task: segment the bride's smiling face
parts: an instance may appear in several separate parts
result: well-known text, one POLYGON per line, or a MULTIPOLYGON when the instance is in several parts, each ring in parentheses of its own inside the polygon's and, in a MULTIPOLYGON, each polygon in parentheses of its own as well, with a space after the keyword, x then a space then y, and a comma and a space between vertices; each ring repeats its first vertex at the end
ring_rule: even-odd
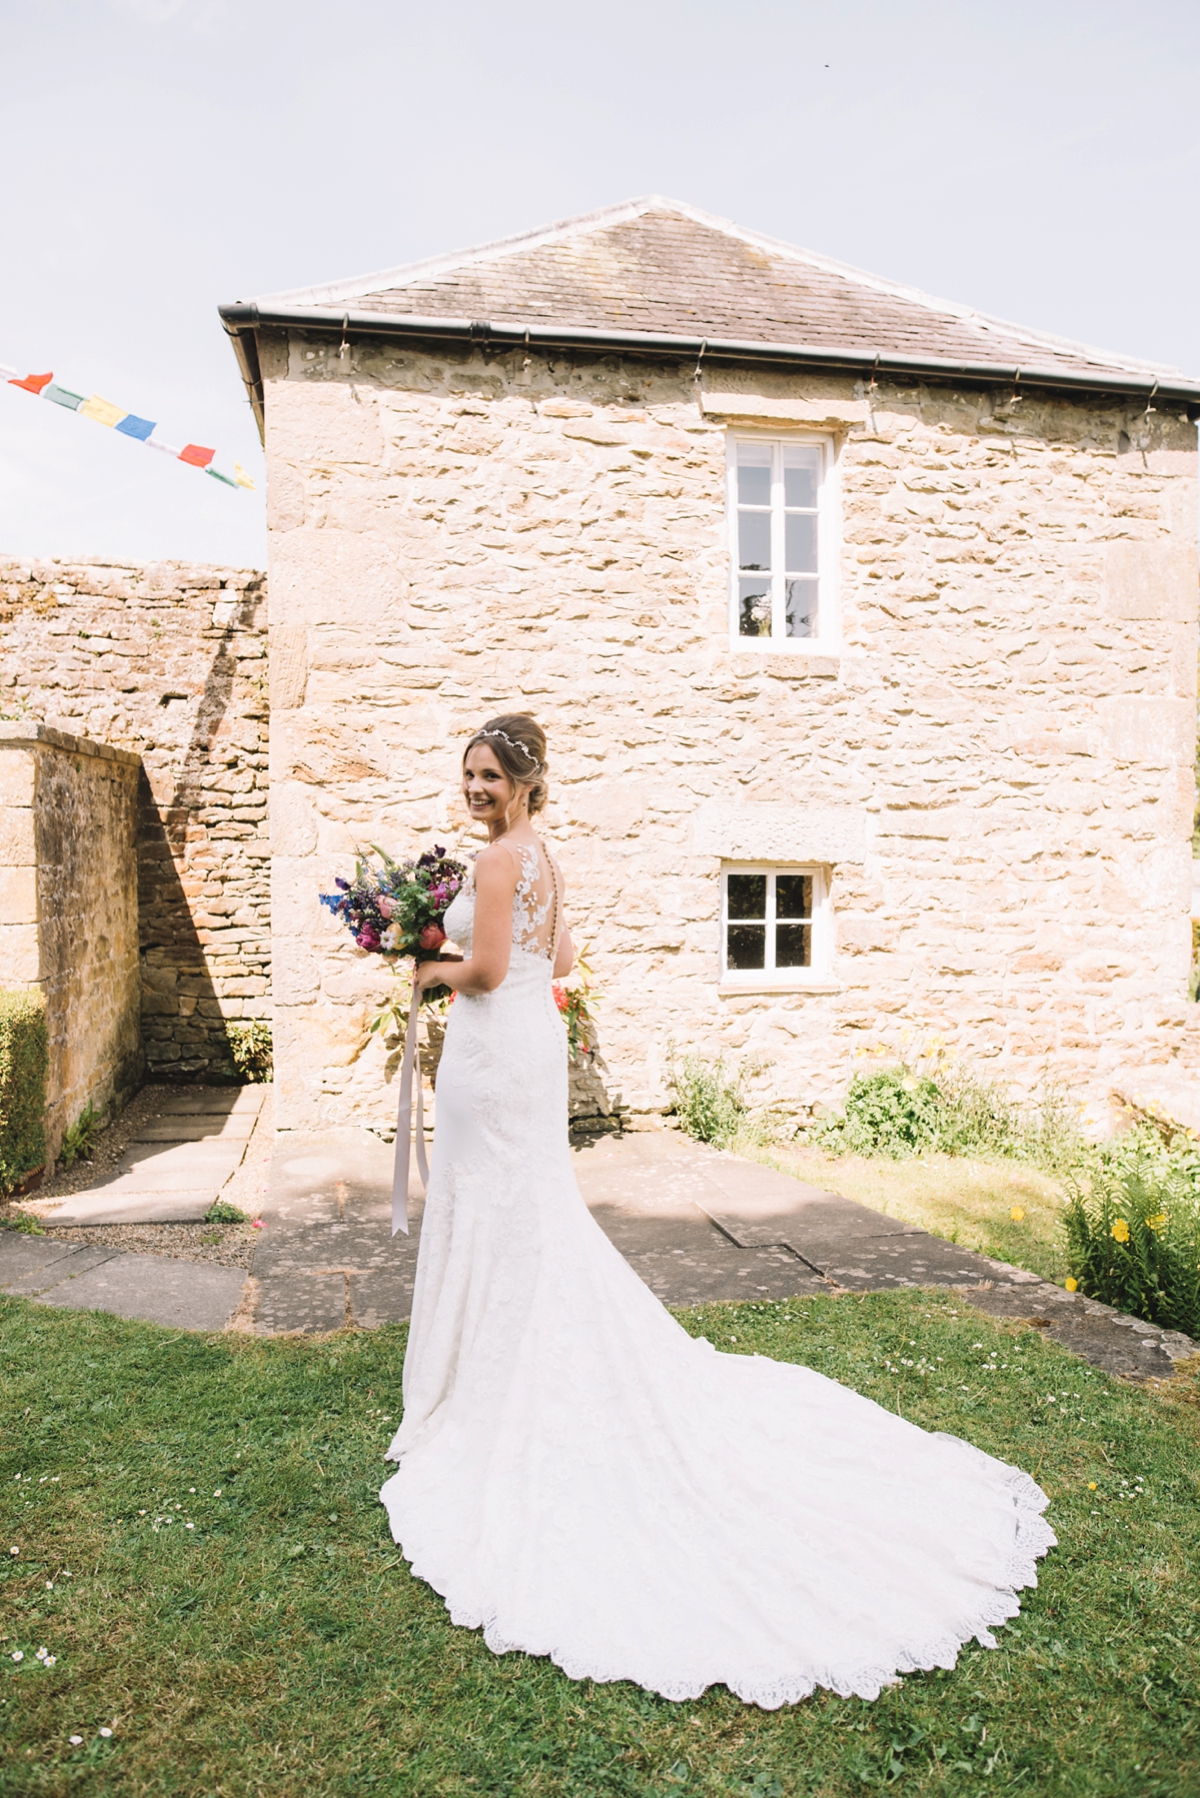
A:
POLYGON ((510 809, 523 791, 504 772, 491 749, 485 743, 471 746, 464 762, 463 773, 463 792, 471 819, 486 824, 510 819, 510 809))

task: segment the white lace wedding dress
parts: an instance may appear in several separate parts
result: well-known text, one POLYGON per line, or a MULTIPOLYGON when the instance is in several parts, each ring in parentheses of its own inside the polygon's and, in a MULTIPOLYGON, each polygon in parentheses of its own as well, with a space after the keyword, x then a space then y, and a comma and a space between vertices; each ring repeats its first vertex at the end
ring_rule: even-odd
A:
MULTIPOLYGON (((1034 1480, 951 1436, 929 1434, 817 1372, 763 1358, 723 1354, 684 1333, 591 1219, 574 1180, 567 1134, 566 1034, 551 993, 551 880, 544 856, 531 846, 522 853, 509 974, 493 993, 454 1001, 437 1081, 437 1126, 403 1383, 404 1419, 388 1453, 400 1466, 381 1489, 394 1537, 417 1575, 444 1597, 454 1624, 482 1628, 490 1649, 550 1656, 572 1679, 628 1680, 677 1701, 720 1683, 765 1709, 803 1699, 818 1686, 871 1699, 899 1673, 954 1664, 960 1646, 1019 1612, 1014 1590, 1036 1584, 1035 1563, 1055 1542, 1034 1480)), ((452 940, 470 953, 474 896, 456 896, 445 923, 452 940)))

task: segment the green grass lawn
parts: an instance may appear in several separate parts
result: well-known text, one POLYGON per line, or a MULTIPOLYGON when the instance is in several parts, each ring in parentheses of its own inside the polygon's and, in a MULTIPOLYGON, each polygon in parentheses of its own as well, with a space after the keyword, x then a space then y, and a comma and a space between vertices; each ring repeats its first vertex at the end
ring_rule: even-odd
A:
POLYGON ((988 1161, 936 1153, 905 1160, 855 1156, 831 1157, 814 1148, 780 1145, 763 1148, 738 1146, 738 1152, 809 1182, 822 1186, 960 1245, 1005 1260, 1061 1285, 1067 1274, 1066 1241, 1062 1220, 1065 1203, 1062 1183, 1026 1164, 1006 1160, 988 1161), (1024 1216, 1013 1218, 1014 1208, 1024 1216))
POLYGON ((477 1635, 450 1627, 440 1601, 410 1578, 388 1536, 376 1496, 398 1411, 403 1329, 311 1340, 197 1336, 0 1300, 0 1530, 0 1794, 311 1798, 332 1794, 693 1795, 839 1795, 886 1787, 900 1792, 1193 1798, 1200 1789, 1200 1396, 1194 1384, 1143 1392, 1109 1381, 1032 1331, 995 1325, 947 1293, 905 1293, 703 1308, 682 1321, 723 1348, 802 1362, 838 1378, 926 1426, 956 1432, 1040 1477, 1061 1543, 997 1652, 966 1648, 955 1671, 910 1677, 874 1704, 823 1697, 778 1713, 755 1712, 721 1690, 677 1706, 628 1686, 575 1685, 545 1661, 491 1656, 477 1635))

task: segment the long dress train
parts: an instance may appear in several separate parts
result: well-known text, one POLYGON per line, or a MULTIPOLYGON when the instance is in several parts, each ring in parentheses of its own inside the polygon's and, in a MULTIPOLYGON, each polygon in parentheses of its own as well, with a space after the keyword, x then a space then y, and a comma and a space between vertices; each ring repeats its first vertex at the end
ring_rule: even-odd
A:
MULTIPOLYGON (((445 1599, 453 1623, 482 1630, 489 1649, 549 1656, 573 1679, 631 1680, 672 1700, 691 1699, 718 1682, 764 1709, 800 1700, 819 1687, 871 1699, 899 1673, 951 1665, 968 1639, 995 1646, 989 1630, 1019 1612, 1015 1590, 1036 1584, 1036 1561, 1056 1540, 1041 1514, 1048 1500, 1030 1477, 952 1436, 928 1434, 814 1370, 719 1352, 678 1326, 593 1221, 578 1190, 568 1150, 565 1032, 551 993, 555 876, 538 847, 521 845, 510 973, 490 995, 455 999, 437 1080, 437 1126, 403 1380, 404 1418, 388 1452, 400 1465, 381 1491, 395 1539, 417 1575, 445 1599)), ((474 898, 469 889, 454 899, 445 926, 469 955, 474 898)))

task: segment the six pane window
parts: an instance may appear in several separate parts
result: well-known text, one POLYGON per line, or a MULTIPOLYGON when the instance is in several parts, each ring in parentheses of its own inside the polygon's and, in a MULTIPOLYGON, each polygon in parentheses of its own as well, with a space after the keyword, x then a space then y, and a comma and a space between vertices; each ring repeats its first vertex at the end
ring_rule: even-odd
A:
POLYGON ((778 442, 738 439, 732 468, 734 524, 734 634, 738 639, 761 638, 784 641, 814 638, 819 631, 819 521, 826 446, 818 442, 778 442))
POLYGON ((779 974, 785 978, 791 972, 815 968, 814 930, 817 926, 820 895, 817 870, 729 870, 724 877, 723 932, 723 976, 734 980, 746 976, 779 974))

